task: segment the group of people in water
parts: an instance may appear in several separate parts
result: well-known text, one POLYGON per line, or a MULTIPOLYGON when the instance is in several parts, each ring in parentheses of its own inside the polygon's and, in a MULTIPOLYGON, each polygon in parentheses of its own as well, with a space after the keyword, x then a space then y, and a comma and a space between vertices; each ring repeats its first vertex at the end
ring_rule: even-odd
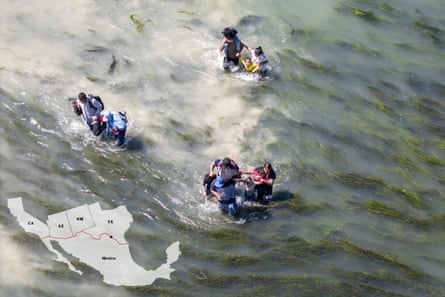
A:
MULTIPOLYGON (((206 197, 210 195, 216 197, 219 208, 233 216, 238 215, 238 208, 236 198, 236 185, 242 185, 244 198, 249 201, 255 201, 267 205, 272 198, 272 192, 276 174, 269 162, 265 162, 262 166, 253 168, 249 170, 241 170, 233 159, 226 157, 212 161, 208 172, 203 179, 202 186, 203 193, 206 197)), ((115 139, 114 146, 124 146, 128 120, 125 112, 121 112, 105 110, 103 101, 100 97, 80 92, 72 102, 72 108, 75 114, 79 115, 95 136, 103 135, 107 138, 115 139)), ((257 73, 262 77, 266 74, 268 61, 261 47, 251 49, 237 37, 237 30, 230 26, 222 30, 223 38, 219 49, 224 52, 223 68, 228 71, 233 65, 237 66, 241 62, 245 71, 257 73), (243 57, 241 53, 243 49, 247 49, 251 52, 251 56, 243 57)))
POLYGON ((267 71, 267 66, 268 60, 261 46, 256 47, 255 49, 251 48, 241 41, 237 35, 237 31, 233 26, 229 26, 224 28, 222 32, 223 38, 220 45, 219 50, 224 52, 223 67, 226 70, 230 70, 232 65, 237 66, 241 62, 245 71, 250 72, 258 73, 263 78, 267 71), (251 54, 251 56, 243 57, 242 54, 243 49, 247 49, 251 54))
POLYGON ((238 205, 236 199, 236 184, 241 185, 243 198, 248 201, 255 201, 265 205, 269 203, 272 198, 273 186, 276 178, 276 174, 270 162, 265 162, 261 167, 255 167, 250 170, 241 170, 235 161, 228 157, 224 157, 226 158, 213 160, 210 164, 209 172, 205 174, 202 183, 202 191, 205 198, 212 194, 217 200, 219 209, 233 216, 237 216, 238 212, 238 205))
MULTIPOLYGON (((80 92, 77 97, 72 102, 72 109, 77 115, 81 116, 83 121, 87 124, 94 135, 99 137, 105 130, 105 138, 116 138, 115 146, 123 146, 125 143, 125 137, 128 120, 125 112, 120 112, 104 110, 104 105, 100 97, 90 94, 86 95, 84 92, 80 92)), ((224 55, 223 68, 228 71, 232 65, 237 66, 241 62, 245 71, 257 73, 262 77, 266 74, 268 60, 260 46, 254 49, 248 47, 245 43, 241 41, 237 35, 237 31, 232 25, 224 28, 222 32, 223 36, 220 46, 220 51, 224 51, 224 55), (243 49, 247 49, 251 52, 251 56, 243 57, 241 53, 243 49)))
POLYGON ((91 94, 86 95, 84 92, 80 92, 77 97, 72 102, 72 108, 75 114, 81 116, 82 120, 87 124, 94 135, 97 136, 102 135, 103 131, 105 137, 115 139, 114 145, 120 147, 124 145, 127 126, 127 117, 125 112, 110 111, 104 109, 104 104, 99 96, 95 96, 91 94))
MULTIPOLYGON (((217 198, 219 209, 235 217, 238 213, 238 208, 236 198, 236 184, 240 185, 244 188, 243 195, 243 199, 250 201, 256 201, 262 204, 268 204, 272 197, 272 192, 276 174, 272 167, 271 163, 265 162, 262 166, 253 168, 250 170, 241 170, 233 159, 226 157, 223 159, 218 159, 211 162, 209 172, 205 174, 202 183, 202 190, 205 197, 211 195, 217 198)), ((233 26, 229 26, 222 29, 223 38, 218 49, 224 53, 224 57, 222 67, 227 71, 231 70, 232 66, 237 66, 241 63, 246 72, 258 73, 262 77, 266 76, 268 60, 261 46, 259 46, 254 49, 246 45, 238 36, 237 30, 233 26), (250 56, 242 56, 243 49, 247 49, 251 53, 250 56)))

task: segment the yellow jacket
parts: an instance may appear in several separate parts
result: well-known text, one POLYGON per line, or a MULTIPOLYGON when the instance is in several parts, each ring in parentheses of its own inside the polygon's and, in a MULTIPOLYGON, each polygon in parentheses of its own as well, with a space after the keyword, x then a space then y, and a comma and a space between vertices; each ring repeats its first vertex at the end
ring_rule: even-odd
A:
POLYGON ((243 65, 245 70, 248 72, 254 72, 258 70, 260 65, 256 64, 252 62, 251 63, 249 66, 247 66, 245 61, 243 57, 240 57, 240 60, 243 65))

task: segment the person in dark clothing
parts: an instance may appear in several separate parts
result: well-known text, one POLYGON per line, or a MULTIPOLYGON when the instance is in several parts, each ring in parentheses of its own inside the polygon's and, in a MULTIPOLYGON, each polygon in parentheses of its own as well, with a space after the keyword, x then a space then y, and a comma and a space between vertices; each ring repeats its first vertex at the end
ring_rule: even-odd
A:
POLYGON ((272 198, 273 186, 276 178, 276 174, 270 162, 265 162, 262 167, 257 167, 247 171, 239 171, 243 174, 251 174, 253 175, 259 172, 264 172, 262 178, 255 181, 255 187, 257 199, 259 202, 267 204, 272 198))
POLYGON ((98 122, 96 119, 100 116, 100 114, 104 107, 100 97, 89 94, 88 97, 84 92, 80 92, 77 99, 72 102, 72 109, 76 114, 81 116, 83 121, 87 124, 95 136, 97 136, 106 128, 106 124, 102 122, 98 122))
POLYGON ((213 180, 215 180, 216 176, 217 175, 211 175, 208 173, 206 173, 203 179, 202 184, 202 192, 205 197, 207 197, 209 194, 210 196, 210 187, 213 180))
POLYGON ((225 27, 221 33, 223 34, 223 38, 219 47, 220 51, 224 51, 223 69, 229 70, 231 65, 235 65, 235 66, 239 64, 239 60, 241 53, 244 48, 248 48, 249 47, 239 39, 237 35, 237 30, 233 27, 229 26, 225 27))
POLYGON ((224 183, 222 177, 218 176, 211 184, 210 188, 211 194, 215 196, 218 201, 218 207, 222 210, 220 211, 226 212, 231 215, 235 217, 238 213, 238 209, 236 201, 235 190, 235 182, 224 183))

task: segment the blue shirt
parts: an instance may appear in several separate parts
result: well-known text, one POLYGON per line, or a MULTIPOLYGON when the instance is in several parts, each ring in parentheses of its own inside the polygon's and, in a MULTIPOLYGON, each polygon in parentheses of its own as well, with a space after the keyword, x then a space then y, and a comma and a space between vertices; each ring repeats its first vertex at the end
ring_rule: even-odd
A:
POLYGON ((221 199, 220 201, 223 202, 228 202, 231 200, 235 199, 235 183, 232 182, 224 185, 223 187, 216 187, 215 184, 216 180, 217 179, 213 180, 210 186, 211 191, 215 191, 216 192, 220 195, 221 199))

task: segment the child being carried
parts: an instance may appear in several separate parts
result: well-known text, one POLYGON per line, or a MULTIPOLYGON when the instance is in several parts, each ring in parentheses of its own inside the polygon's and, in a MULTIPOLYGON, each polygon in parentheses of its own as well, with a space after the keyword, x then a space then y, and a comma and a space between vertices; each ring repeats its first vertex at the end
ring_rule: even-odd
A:
POLYGON ((262 76, 266 75, 267 70, 267 66, 268 60, 261 46, 258 47, 254 49, 249 48, 249 50, 252 54, 252 58, 248 57, 244 58, 240 56, 240 61, 241 61, 244 67, 244 68, 247 72, 251 72, 258 73, 262 76))

